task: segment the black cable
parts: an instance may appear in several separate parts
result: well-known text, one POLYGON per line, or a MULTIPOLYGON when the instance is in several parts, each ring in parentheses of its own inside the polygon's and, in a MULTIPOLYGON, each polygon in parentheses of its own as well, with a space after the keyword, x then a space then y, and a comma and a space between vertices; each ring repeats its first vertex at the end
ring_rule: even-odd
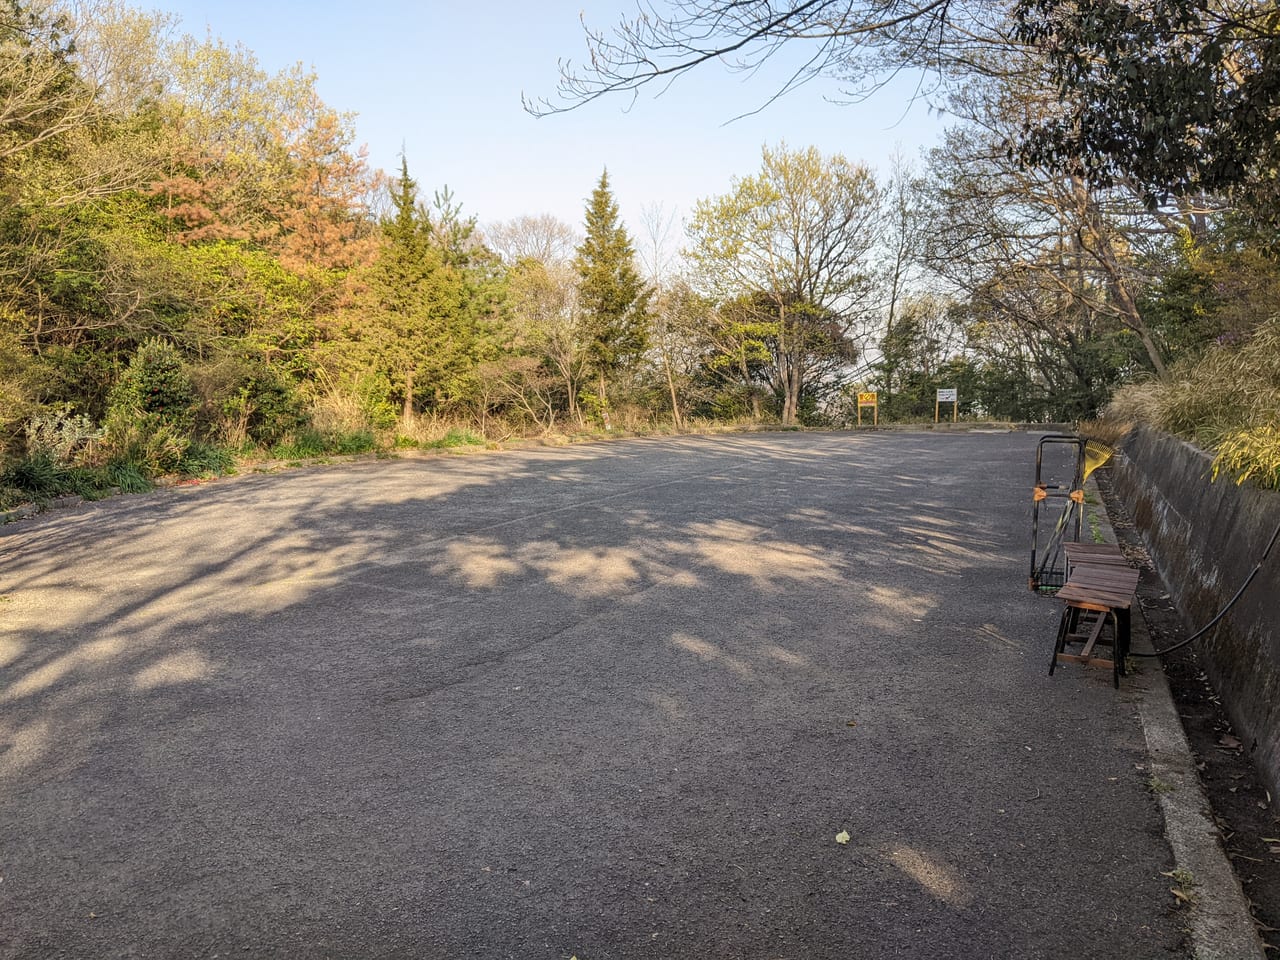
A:
POLYGON ((1149 653, 1131 652, 1130 656, 1152 658, 1163 656, 1186 646, 1198 639, 1218 623, 1239 599, 1260 571, 1272 548, 1280 536, 1280 525, 1277 526, 1258 561, 1235 594, 1221 610, 1206 624, 1187 638, 1165 649, 1149 653))

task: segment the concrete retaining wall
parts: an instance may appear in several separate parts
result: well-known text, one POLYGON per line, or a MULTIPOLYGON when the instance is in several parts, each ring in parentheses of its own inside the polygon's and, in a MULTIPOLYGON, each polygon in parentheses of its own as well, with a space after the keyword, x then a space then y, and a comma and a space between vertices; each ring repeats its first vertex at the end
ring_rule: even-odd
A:
MULTIPOLYGON (((1257 562, 1280 521, 1280 493, 1236 486, 1228 477, 1210 482, 1210 456, 1185 442, 1141 428, 1121 442, 1112 472, 1114 489, 1129 510, 1190 629, 1197 629, 1210 620, 1240 587, 1257 562)), ((1280 796, 1280 586, 1280 545, 1276 546, 1252 584, 1215 631, 1197 643, 1206 670, 1242 741, 1249 747, 1274 796, 1280 796)))

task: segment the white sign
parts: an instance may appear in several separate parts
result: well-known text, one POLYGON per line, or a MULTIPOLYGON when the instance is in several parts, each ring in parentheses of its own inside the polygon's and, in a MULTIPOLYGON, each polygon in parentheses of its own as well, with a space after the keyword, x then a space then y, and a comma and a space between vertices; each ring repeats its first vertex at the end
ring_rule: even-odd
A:
POLYGON ((951 388, 947 389, 937 389, 937 402, 957 402, 957 388, 951 388))

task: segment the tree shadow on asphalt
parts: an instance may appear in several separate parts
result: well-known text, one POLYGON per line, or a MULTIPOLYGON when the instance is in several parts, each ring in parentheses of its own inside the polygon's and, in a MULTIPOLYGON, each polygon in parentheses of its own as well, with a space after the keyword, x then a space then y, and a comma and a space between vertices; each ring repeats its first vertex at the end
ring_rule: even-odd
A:
POLYGON ((34 522, 0 538, 5 630, 0 636, 0 804, 10 839, 0 931, 19 953, 136 942, 159 952, 230 943, 295 955, 389 955, 426 946, 518 955, 629 955, 656 942, 722 956, 920 956, 921 932, 968 945, 950 956, 1038 956, 1060 943, 1093 956, 1161 956, 1179 937, 1163 914, 1156 812, 1132 766, 1142 750, 1104 679, 1043 677, 1055 609, 1021 592, 1026 482, 993 482, 991 467, 971 458, 939 477, 928 451, 966 438, 805 438, 651 441, 492 458, 373 464, 165 493, 34 522), (1118 829, 1061 815, 1103 806, 1118 829), (1070 887, 1067 916, 1041 907, 1070 887), (1115 909, 1121 896, 1146 910, 1134 919, 1115 909), (1090 739, 1119 742, 1099 764, 1090 739))

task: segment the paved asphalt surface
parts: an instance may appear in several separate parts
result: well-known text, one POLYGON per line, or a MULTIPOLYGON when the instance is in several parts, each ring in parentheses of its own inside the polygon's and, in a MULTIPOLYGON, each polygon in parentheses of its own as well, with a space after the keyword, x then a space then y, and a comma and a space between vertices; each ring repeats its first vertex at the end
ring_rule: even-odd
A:
POLYGON ((1035 435, 776 434, 632 441, 472 456, 355 464, 171 489, 45 515, 0 531, 0 957, 561 958, 1161 958, 1183 956, 1183 935, 1165 876, 1171 862, 1131 700, 1103 671, 1073 668, 1046 675, 1058 607, 1025 590, 1035 435))

